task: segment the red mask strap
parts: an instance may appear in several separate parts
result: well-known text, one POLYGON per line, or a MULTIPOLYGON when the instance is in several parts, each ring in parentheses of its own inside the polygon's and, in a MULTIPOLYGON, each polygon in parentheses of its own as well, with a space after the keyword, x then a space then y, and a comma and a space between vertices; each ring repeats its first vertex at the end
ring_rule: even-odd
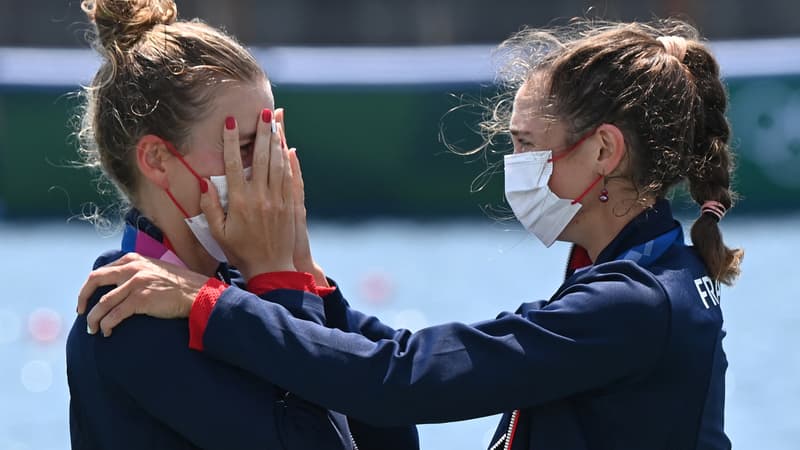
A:
POLYGON ((184 216, 186 218, 190 218, 189 214, 183 209, 169 189, 168 187, 165 191, 171 200, 184 216))
POLYGON ((584 135, 575 143, 569 147, 561 151, 561 154, 557 156, 551 156, 549 162, 554 162, 567 156, 568 154, 579 146, 596 132, 598 128, 596 127, 588 132, 584 135))
MULTIPOLYGON (((161 139, 170 153, 178 159, 197 179, 200 186, 201 192, 206 192, 208 188, 207 182, 189 165, 171 142, 161 139)), ((169 188, 164 189, 171 200, 184 216, 186 219, 191 217, 179 203, 171 192, 169 188)))
POLYGON ((171 142, 164 140, 163 141, 168 150, 196 177, 198 181, 200 186, 201 192, 206 192, 208 188, 207 186, 207 182, 189 165, 171 142))
POLYGON ((603 175, 599 175, 595 181, 591 183, 591 185, 576 198, 570 203, 573 205, 579 202, 603 179, 603 175))

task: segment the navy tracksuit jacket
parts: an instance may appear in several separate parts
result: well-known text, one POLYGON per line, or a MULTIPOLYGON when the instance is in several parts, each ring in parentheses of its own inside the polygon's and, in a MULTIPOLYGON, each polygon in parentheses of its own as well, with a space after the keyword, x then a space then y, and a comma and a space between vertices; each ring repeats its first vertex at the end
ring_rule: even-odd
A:
MULTIPOLYGON (((628 224, 599 256, 595 264, 570 274, 551 299, 522 304, 514 313, 502 313, 495 319, 473 324, 452 323, 429 327, 413 333, 391 328, 350 308, 338 290, 323 299, 305 292, 304 308, 323 307, 329 329, 294 317, 284 308, 232 287, 222 293, 211 312, 202 339, 205 353, 288 389, 323 406, 374 425, 391 426, 452 421, 506 412, 491 443, 497 448, 505 448, 513 433, 512 450, 629 449, 728 449, 731 445, 723 430, 724 376, 727 364, 721 344, 724 335, 718 289, 694 249, 684 244, 679 224, 673 219, 668 201, 662 200, 628 224)), ((266 294, 275 302, 300 292, 283 290, 266 294)))
MULTIPOLYGON (((133 316, 117 327, 110 338, 86 334, 86 315, 80 315, 76 319, 67 341, 67 368, 70 391, 70 427, 73 450, 215 449, 222 450, 248 449, 353 450, 352 432, 360 450, 419 448, 416 428, 412 426, 389 428, 373 427, 311 404, 275 385, 247 372, 188 348, 188 320, 160 320, 142 316, 133 316)), ((277 291, 281 297, 275 299, 305 321, 324 323, 324 312, 318 303, 303 306, 306 300, 301 292, 277 291)), ((129 225, 160 241, 161 232, 133 210, 126 219, 129 225)), ((233 285, 243 286, 244 282, 237 272, 221 265, 218 275, 233 285)), ((101 256, 95 264, 96 268, 118 259, 124 252, 114 251, 101 256)), ((89 303, 92 307, 110 287, 98 289, 89 303)))

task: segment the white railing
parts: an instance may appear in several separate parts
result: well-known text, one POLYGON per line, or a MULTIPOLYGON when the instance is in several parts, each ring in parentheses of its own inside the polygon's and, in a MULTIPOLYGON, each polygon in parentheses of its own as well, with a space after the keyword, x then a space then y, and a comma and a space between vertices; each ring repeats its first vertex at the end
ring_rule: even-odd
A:
MULTIPOLYGON (((387 85, 475 83, 491 83, 495 77, 491 57, 492 46, 484 45, 465 46, 411 47, 258 47, 250 49, 275 83, 313 85, 387 85)), ((88 83, 98 66, 100 58, 90 49, 61 49, 0 47, 0 85, 70 87, 88 83)), ((724 76, 728 78, 800 74, 800 38, 780 38, 776 39, 718 41, 710 44, 720 63, 724 76)))

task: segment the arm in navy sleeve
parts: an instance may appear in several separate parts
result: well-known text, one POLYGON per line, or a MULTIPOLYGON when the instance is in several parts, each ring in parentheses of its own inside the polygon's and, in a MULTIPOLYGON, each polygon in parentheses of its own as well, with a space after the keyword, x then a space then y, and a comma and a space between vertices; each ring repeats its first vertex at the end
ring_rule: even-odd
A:
MULTIPOLYGON (((338 324, 349 329, 348 323, 358 324, 362 320, 355 318, 348 320, 347 309, 348 305, 331 279, 331 285, 335 287, 321 290, 315 286, 313 277, 308 274, 283 272, 257 276, 249 281, 247 287, 249 292, 260 292, 259 297, 266 300, 272 300, 286 308, 296 317, 310 320, 330 327, 334 326, 328 314, 336 314, 338 324), (308 291, 324 291, 324 302, 320 302, 320 298, 313 295, 306 295, 308 291)), ((348 424, 360 450, 405 450, 419 448, 418 432, 416 426, 376 427, 348 417, 348 424)), ((199 296, 201 300, 210 303, 216 302, 220 291, 211 298, 199 296)), ((395 332, 375 320, 381 330, 390 330, 389 337, 395 332)), ((240 296, 249 294, 233 291, 230 293, 240 296)), ((202 342, 197 345, 202 348, 202 342)))
MULTIPOLYGON (((309 308, 317 308, 320 304, 324 305, 325 326, 360 334, 371 340, 390 339, 402 341, 408 337, 410 333, 405 330, 396 330, 380 322, 377 318, 368 316, 352 309, 344 298, 339 287, 331 278, 327 279, 331 287, 320 288, 316 286, 313 276, 307 273, 295 272, 275 272, 258 275, 248 282, 248 291, 258 293, 261 298, 281 304, 289 309, 295 317, 302 318, 309 308), (293 308, 289 308, 284 297, 293 290, 298 298, 289 303, 293 308), (323 297, 324 301, 320 303, 317 296, 323 297), (300 291, 317 295, 303 295, 300 291), (277 289, 285 292, 276 293, 277 289)), ((209 301, 199 303, 210 307, 202 315, 205 322, 216 299, 204 299, 209 301)), ((196 343, 195 348, 202 349, 202 343, 196 343)), ((318 310, 309 312, 313 314, 319 314, 318 310)), ((194 316, 201 315, 193 311, 194 316)))
MULTIPOLYGON (((337 289, 324 297, 324 304, 326 320, 326 325, 331 328, 336 328, 346 332, 357 333, 372 341, 377 341, 383 339, 388 339, 403 343, 407 341, 411 334, 408 330, 400 329, 395 329, 381 322, 378 318, 364 314, 351 308, 349 304, 343 296, 341 290, 332 280, 328 282, 337 289)), ((270 293, 267 297, 278 299, 276 295, 270 293)))
POLYGON ((390 425, 461 420, 539 404, 634 377, 648 369, 660 357, 669 321, 666 293, 651 274, 632 263, 620 260, 590 269, 556 301, 546 305, 523 305, 516 314, 501 314, 497 319, 470 325, 454 323, 425 328, 403 339, 386 338, 373 341, 359 334, 321 327, 295 318, 278 305, 223 293, 210 313, 202 340, 207 353, 284 387, 323 406, 371 424, 390 425))

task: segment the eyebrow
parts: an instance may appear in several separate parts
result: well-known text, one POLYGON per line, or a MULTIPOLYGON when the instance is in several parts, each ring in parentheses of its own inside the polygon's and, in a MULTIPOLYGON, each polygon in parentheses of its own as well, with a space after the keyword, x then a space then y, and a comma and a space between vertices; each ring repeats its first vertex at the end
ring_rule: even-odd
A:
POLYGON ((528 135, 532 134, 530 132, 526 130, 522 130, 517 128, 513 128, 513 127, 509 130, 511 134, 515 136, 524 135, 528 135))

